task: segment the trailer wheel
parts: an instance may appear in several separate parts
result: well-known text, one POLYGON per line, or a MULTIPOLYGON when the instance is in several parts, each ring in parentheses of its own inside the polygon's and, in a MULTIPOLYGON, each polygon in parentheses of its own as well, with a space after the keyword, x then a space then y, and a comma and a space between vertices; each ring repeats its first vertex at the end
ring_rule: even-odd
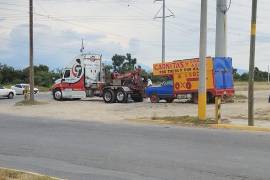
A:
POLYGON ((62 94, 61 90, 57 89, 53 91, 53 96, 55 100, 60 101, 62 100, 62 94))
POLYGON ((118 91, 117 89, 116 96, 116 100, 120 103, 126 103, 128 98, 127 93, 124 92, 124 90, 120 89, 118 91))
POLYGON ((153 103, 158 103, 160 99, 156 94, 152 94, 150 97, 150 101, 153 103))
POLYGON ((104 89, 103 98, 104 102, 107 103, 114 103, 115 101, 115 95, 114 91, 110 89, 106 89, 105 91, 104 89))

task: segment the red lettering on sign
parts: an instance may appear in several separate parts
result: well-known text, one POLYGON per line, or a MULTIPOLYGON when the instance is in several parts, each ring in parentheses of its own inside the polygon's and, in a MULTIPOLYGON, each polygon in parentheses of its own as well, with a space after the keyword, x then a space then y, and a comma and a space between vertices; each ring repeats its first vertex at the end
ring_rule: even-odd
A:
POLYGON ((180 86, 181 88, 186 89, 186 85, 185 82, 180 82, 180 86))
POLYGON ((180 85, 177 81, 177 83, 175 83, 175 87, 178 91, 180 89, 180 85))
POLYGON ((187 82, 186 84, 186 88, 189 89, 191 89, 192 85, 191 82, 187 82))

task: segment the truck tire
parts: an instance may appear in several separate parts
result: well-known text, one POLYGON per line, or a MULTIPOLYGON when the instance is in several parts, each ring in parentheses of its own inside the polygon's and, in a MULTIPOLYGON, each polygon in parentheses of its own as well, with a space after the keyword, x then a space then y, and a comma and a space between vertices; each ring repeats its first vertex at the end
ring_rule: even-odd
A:
POLYGON ((215 96, 211 95, 213 94, 209 92, 207 94, 207 103, 211 104, 215 103, 215 96))
POLYGON ((58 101, 61 101, 63 99, 61 90, 57 89, 55 90, 53 90, 53 98, 58 101))
POLYGON ((115 101, 116 100, 114 91, 110 89, 106 89, 105 91, 104 89, 103 98, 104 102, 107 103, 114 103, 115 101))
POLYGON ((198 93, 193 93, 192 96, 192 103, 197 104, 198 104, 198 93))
POLYGON ((141 94, 138 94, 132 97, 132 98, 134 102, 143 102, 143 98, 141 94))
POLYGON ((167 98, 166 101, 168 103, 172 103, 174 100, 174 98, 167 98))
POLYGON ((14 93, 10 92, 8 96, 8 99, 13 99, 14 97, 14 93))
POLYGON ((126 103, 128 99, 128 96, 126 92, 122 89, 118 89, 116 93, 116 98, 117 102, 122 103, 126 103))
POLYGON ((158 103, 160 99, 156 94, 152 94, 150 97, 151 104, 152 103, 158 103))

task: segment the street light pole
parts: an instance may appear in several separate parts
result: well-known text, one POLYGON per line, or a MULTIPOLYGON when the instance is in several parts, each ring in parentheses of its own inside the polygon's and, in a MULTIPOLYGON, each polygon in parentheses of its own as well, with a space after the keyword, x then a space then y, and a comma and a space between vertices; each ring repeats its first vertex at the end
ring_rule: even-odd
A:
POLYGON ((206 63, 207 43, 207 0, 201 0, 201 11, 200 30, 200 50, 199 54, 200 58, 199 71, 199 81, 198 100, 198 114, 199 120, 203 121, 206 120, 206 101, 207 97, 206 90, 206 63))
MULTIPOLYGON (((215 57, 227 57, 227 14, 228 10, 227 5, 227 0, 217 0, 216 3, 216 36, 215 57)), ((216 96, 215 99, 216 108, 215 106, 216 116, 216 121, 217 123, 221 123, 221 107, 222 97, 220 96, 216 96)))
POLYGON ((228 12, 227 5, 227 0, 217 0, 216 9, 216 39, 215 56, 218 57, 227 57, 227 10, 228 12))
POLYGON ((256 28, 257 10, 257 0, 252 0, 252 9, 251 26, 251 30, 250 49, 250 56, 249 73, 248 100, 248 125, 250 126, 254 126, 254 75, 255 57, 255 52, 256 34, 256 28))
POLYGON ((163 0, 163 5, 162 10, 163 8, 162 23, 162 63, 165 63, 165 19, 166 17, 165 12, 166 8, 165 4, 165 0, 163 0))
POLYGON ((34 102, 34 75, 33 58, 33 0, 29 0, 29 76, 30 92, 30 101, 33 102, 34 102))

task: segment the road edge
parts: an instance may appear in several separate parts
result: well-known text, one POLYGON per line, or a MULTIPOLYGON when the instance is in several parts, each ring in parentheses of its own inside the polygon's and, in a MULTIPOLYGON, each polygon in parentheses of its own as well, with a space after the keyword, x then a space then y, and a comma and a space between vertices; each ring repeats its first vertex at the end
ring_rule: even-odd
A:
POLYGON ((237 130, 244 131, 259 132, 270 132, 270 128, 266 127, 252 126, 242 125, 224 124, 215 124, 211 125, 208 125, 212 128, 221 129, 226 129, 237 130))
POLYGON ((66 180, 64 179, 63 179, 51 176, 38 173, 29 171, 16 169, 3 167, 0 166, 0 169, 6 170, 10 170, 15 172, 19 172, 28 174, 42 177, 43 176, 47 176, 52 179, 57 180, 66 180))

